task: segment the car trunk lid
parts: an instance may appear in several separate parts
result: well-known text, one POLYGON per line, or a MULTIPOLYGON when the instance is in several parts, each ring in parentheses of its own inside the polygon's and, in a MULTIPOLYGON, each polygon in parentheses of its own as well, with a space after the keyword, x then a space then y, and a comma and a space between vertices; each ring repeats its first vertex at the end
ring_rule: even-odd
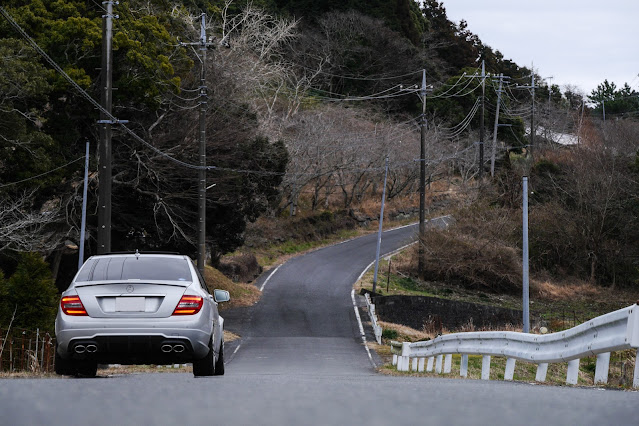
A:
POLYGON ((95 318, 129 318, 134 317, 155 318, 170 317, 186 289, 191 283, 179 281, 157 283, 135 280, 129 280, 122 282, 96 282, 76 283, 75 288, 89 316, 95 318))

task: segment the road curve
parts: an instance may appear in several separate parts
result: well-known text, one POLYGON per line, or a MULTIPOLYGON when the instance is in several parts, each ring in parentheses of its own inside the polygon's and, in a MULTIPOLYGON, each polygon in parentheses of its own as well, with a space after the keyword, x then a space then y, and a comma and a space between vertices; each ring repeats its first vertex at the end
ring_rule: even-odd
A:
MULTIPOLYGON (((373 367, 362 344, 360 333, 351 298, 351 289, 358 277, 375 257, 377 234, 373 234, 321 249, 288 261, 267 277, 260 303, 252 309, 249 323, 239 330, 234 330, 230 324, 228 329, 238 332, 243 338, 240 348, 231 359, 232 368, 245 373, 279 373, 345 375, 372 374, 373 367)), ((381 253, 388 253, 415 240, 416 225, 388 231, 383 235, 381 253)), ((232 315, 228 323, 233 325, 232 315)))
MULTIPOLYGON (((266 283, 262 300, 254 308, 225 313, 227 327, 243 335, 240 345, 228 346, 226 376, 195 379, 190 373, 169 373, 121 375, 91 379, 0 379, 0 425, 176 425, 250 425, 360 424, 365 425, 415 424, 479 425, 488 424, 527 425, 567 425, 636 424, 639 393, 591 389, 543 386, 520 383, 414 377, 389 377, 375 373, 362 345, 350 295, 352 283, 374 258, 376 235, 368 236, 319 250, 291 260, 279 268, 266 283)), ((415 226, 384 233, 382 253, 389 252, 414 238, 415 226)))

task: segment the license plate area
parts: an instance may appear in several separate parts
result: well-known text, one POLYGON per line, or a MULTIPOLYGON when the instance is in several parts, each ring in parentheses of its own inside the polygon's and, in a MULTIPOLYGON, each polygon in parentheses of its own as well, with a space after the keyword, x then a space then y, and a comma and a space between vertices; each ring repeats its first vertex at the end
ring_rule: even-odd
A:
POLYGON ((115 312, 145 312, 145 297, 115 297, 115 312))

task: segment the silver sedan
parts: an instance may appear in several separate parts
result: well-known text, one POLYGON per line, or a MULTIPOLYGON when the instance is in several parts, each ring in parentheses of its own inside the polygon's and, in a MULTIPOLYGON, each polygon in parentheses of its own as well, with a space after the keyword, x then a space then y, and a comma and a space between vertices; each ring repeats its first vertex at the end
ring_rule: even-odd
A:
POLYGON ((55 324, 56 341, 55 370, 57 374, 95 376, 98 363, 151 364, 193 363, 194 376, 224 375, 224 360, 223 319, 218 312, 217 304, 230 300, 228 291, 216 290, 210 295, 204 280, 187 256, 163 254, 115 254, 92 256, 86 261, 62 296, 55 324))

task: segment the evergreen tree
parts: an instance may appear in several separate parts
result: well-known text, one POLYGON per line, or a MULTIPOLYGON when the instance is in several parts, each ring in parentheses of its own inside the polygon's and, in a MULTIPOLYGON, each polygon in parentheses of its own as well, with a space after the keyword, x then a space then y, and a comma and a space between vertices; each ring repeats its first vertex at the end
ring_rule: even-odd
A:
POLYGON ((23 253, 14 274, 7 281, 0 272, 0 324, 6 327, 10 323, 13 312, 16 311, 13 327, 27 329, 53 330, 59 297, 48 265, 37 253, 23 253))

